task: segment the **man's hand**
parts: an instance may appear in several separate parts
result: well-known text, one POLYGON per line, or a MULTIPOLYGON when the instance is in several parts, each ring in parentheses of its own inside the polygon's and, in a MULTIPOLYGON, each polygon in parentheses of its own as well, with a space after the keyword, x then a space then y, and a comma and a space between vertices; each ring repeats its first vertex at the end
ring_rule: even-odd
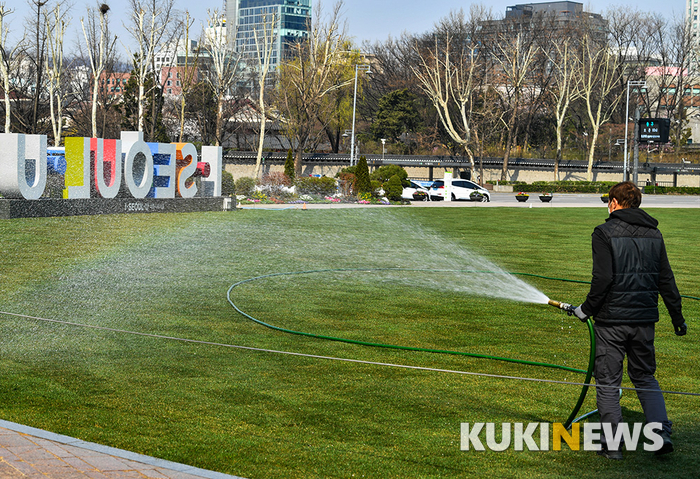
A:
POLYGON ((581 306, 580 305, 573 310, 573 314, 583 322, 585 322, 589 317, 589 316, 585 314, 582 310, 581 306))
POLYGON ((678 336, 682 336, 686 335, 687 331, 687 325, 685 322, 680 325, 674 325, 675 333, 678 336))

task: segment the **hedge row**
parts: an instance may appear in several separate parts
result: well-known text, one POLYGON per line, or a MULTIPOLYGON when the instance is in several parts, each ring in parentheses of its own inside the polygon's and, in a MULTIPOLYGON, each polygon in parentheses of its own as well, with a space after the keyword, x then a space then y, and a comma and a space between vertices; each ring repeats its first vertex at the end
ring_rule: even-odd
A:
POLYGON ((538 181, 531 184, 527 184, 523 182, 512 182, 514 190, 526 192, 539 192, 562 193, 607 193, 611 187, 618 182, 586 182, 560 181, 554 182, 538 181))
POLYGON ((696 187, 674 187, 652 186, 644 186, 643 190, 645 194, 671 194, 694 195, 700 195, 700 188, 696 187))
MULTIPOLYGON (((614 182, 560 181, 554 182, 538 181, 531 184, 520 182, 511 182, 505 183, 501 182, 500 184, 508 184, 512 185, 515 191, 530 192, 571 193, 606 193, 618 182, 614 182)), ((673 187, 651 186, 644 186, 643 190, 645 194, 669 194, 700 195, 700 188, 692 187, 673 187)))

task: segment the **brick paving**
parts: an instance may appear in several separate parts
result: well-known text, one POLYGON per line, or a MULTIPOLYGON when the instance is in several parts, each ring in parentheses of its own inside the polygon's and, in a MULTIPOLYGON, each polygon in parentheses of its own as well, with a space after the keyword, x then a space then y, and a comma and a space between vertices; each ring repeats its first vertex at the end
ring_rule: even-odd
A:
POLYGON ((241 479, 232 476, 159 459, 80 440, 0 420, 0 478, 85 479, 133 479, 153 478, 190 479, 210 478, 215 479, 241 479))

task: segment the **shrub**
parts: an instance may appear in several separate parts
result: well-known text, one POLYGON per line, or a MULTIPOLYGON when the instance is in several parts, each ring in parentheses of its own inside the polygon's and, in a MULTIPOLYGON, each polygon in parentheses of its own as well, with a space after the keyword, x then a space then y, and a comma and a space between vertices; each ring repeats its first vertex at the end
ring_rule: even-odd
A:
POLYGON ((618 182, 610 182, 566 181, 546 182, 548 181, 537 181, 530 184, 526 184, 522 182, 513 182, 514 188, 520 191, 527 192, 539 192, 547 190, 551 192, 566 193, 607 193, 611 187, 618 182))
POLYGON ((297 193, 301 195, 308 195, 331 196, 335 194, 337 189, 337 184, 335 178, 325 177, 300 177, 295 181, 297 193))
POLYGON ((395 175, 398 175, 403 187, 407 187, 411 184, 408 180, 408 175, 405 169, 401 166, 391 164, 393 165, 386 165, 382 166, 373 172, 370 177, 373 180, 377 180, 383 184, 395 175))
POLYGON ((356 177, 355 182, 354 188, 355 192, 359 195, 363 193, 371 193, 372 189, 367 162, 365 156, 361 156, 356 166, 355 177, 356 177))
POLYGON ((232 174, 224 170, 222 173, 222 196, 231 196, 235 194, 235 184, 234 179, 232 174))
POLYGON ((381 193, 382 187, 382 185, 379 180, 372 180, 370 181, 372 196, 379 197, 381 193))
POLYGON ((287 196, 291 193, 286 189, 292 185, 292 183, 286 174, 279 172, 270 172, 262 177, 259 183, 260 191, 269 197, 274 197, 278 198, 287 196))
POLYGON ((401 178, 397 173, 384 183, 383 187, 385 192, 385 196, 390 200, 395 201, 400 201, 402 198, 403 187, 401 178))
POLYGON ((337 174, 338 180, 338 184, 341 189, 343 196, 349 196, 354 194, 353 187, 355 183, 355 177, 354 173, 342 171, 337 174))
POLYGON ((343 168, 335 175, 337 179, 338 178, 342 175, 348 173, 346 174, 351 174, 354 176, 356 172, 357 167, 358 166, 354 165, 344 168, 343 168))
POLYGON ((254 178, 248 177, 240 177, 235 182, 235 190, 237 195, 243 195, 241 196, 251 197, 255 191, 256 181, 254 178))
POLYGON ((294 161, 292 153, 292 150, 288 150, 287 157, 284 166, 284 173, 290 180, 293 183, 295 179, 295 168, 294 161))

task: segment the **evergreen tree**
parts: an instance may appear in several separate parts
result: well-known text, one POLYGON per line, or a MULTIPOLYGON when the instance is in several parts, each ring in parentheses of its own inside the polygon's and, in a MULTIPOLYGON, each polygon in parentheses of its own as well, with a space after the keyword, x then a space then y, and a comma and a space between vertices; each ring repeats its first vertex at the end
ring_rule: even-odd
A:
POLYGON ((382 185, 385 192, 386 197, 390 200, 395 201, 400 201, 402 198, 403 188, 401 179, 398 175, 394 175, 382 185))
POLYGON ((386 138, 397 141, 403 133, 408 133, 417 131, 420 127, 420 116, 415 106, 416 96, 406 89, 391 91, 383 96, 379 101, 376 119, 371 126, 371 132, 375 139, 386 138))
POLYGON ((371 193, 372 189, 371 184, 368 166, 365 156, 361 156, 356 166, 355 178, 355 191, 358 196, 364 193, 371 193))
POLYGON ((295 168, 293 155, 292 150, 288 150, 287 158, 285 162, 284 169, 284 173, 289 179, 293 184, 295 180, 295 168))

